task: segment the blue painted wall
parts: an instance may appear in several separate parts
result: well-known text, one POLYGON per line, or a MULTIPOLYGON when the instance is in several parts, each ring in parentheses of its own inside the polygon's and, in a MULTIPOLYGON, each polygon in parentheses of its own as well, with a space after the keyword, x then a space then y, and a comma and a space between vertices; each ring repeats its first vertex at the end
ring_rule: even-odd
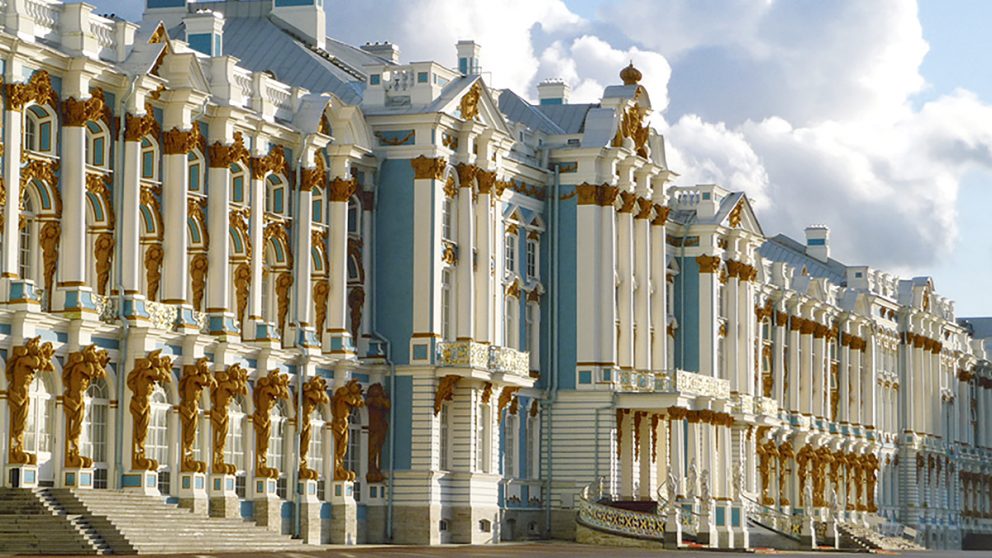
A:
MULTIPOLYGON (((576 389, 575 367, 577 351, 576 346, 576 291, 577 255, 576 239, 577 196, 573 196, 567 200, 559 201, 559 230, 556 235, 559 240, 558 295, 558 385, 560 389, 576 389)), ((561 196, 574 192, 574 186, 561 185, 560 190, 561 196)), ((550 310, 546 316, 550 317, 550 310)), ((550 324, 550 320, 543 322, 550 324)))
POLYGON ((676 250, 680 272, 676 277, 674 288, 674 312, 679 324, 675 338, 675 367, 689 371, 699 371, 699 266, 694 257, 680 257, 676 250))
MULTIPOLYGON (((411 376, 396 376, 395 381, 395 393, 391 394, 391 399, 395 414, 394 421, 390 426, 394 437, 395 454, 393 460, 393 467, 397 470, 410 470, 412 460, 411 454, 412 434, 413 394, 413 380, 411 376)), ((383 450, 383 464, 389 464, 389 443, 383 450)))
POLYGON ((409 363, 408 346, 412 332, 412 302, 414 298, 412 277, 413 269, 413 193, 414 173, 409 160, 387 160, 382 163, 375 212, 375 244, 373 254, 375 261, 374 295, 376 299, 375 325, 378 332, 385 336, 391 344, 393 362, 400 365, 409 363))

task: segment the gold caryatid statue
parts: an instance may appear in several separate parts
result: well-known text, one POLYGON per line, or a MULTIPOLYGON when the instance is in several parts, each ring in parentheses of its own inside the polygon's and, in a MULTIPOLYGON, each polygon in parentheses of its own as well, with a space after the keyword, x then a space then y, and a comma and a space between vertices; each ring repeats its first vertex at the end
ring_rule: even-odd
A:
MULTIPOLYGON (((325 380, 317 375, 303 385, 302 414, 300 436, 300 460, 299 475, 301 479, 319 480, 319 472, 308 467, 308 456, 312 432, 310 417, 316 406, 329 403, 329 398, 327 394, 327 385, 325 380)), ((317 432, 316 436, 321 436, 322 432, 317 432)))
POLYGON ((349 429, 349 418, 353 408, 364 406, 361 386, 356 379, 352 379, 346 384, 336 389, 332 401, 332 417, 331 428, 335 439, 334 458, 334 481, 355 481, 356 473, 345 468, 344 462, 348 447, 349 429))
POLYGON ((271 370, 267 376, 256 379, 253 399, 255 409, 252 419, 255 427, 256 445, 256 476, 260 478, 278 478, 279 472, 278 467, 269 467, 267 463, 267 454, 271 425, 270 411, 277 400, 287 400, 289 396, 289 377, 276 370, 271 370))
POLYGON ((382 450, 387 437, 389 425, 388 416, 391 405, 389 397, 380 382, 370 386, 366 392, 365 403, 368 413, 368 423, 369 427, 368 440, 368 471, 365 479, 371 483, 384 482, 385 476, 381 470, 381 460, 382 450))
POLYGON ((129 407, 133 422, 132 437, 132 468, 139 470, 146 470, 153 471, 158 469, 159 465, 158 461, 147 457, 145 451, 145 444, 151 416, 150 402, 152 393, 157 385, 166 384, 171 382, 172 359, 161 355, 161 349, 150 352, 146 358, 139 358, 135 360, 133 369, 127 376, 127 386, 132 392, 131 401, 129 407))
POLYGON ((40 344, 40 336, 29 340, 23 345, 12 348, 6 364, 5 372, 8 388, 8 400, 10 421, 8 463, 13 464, 34 464, 38 461, 36 455, 25 452, 24 437, 30 405, 29 393, 31 385, 39 372, 54 372, 52 360, 54 349, 50 342, 40 344))
POLYGON ((224 455, 227 435, 229 428, 229 409, 231 400, 236 396, 247 394, 248 373, 238 364, 233 364, 226 369, 216 372, 216 381, 212 391, 210 418, 213 430, 213 464, 212 469, 214 473, 223 474, 236 474, 236 466, 225 462, 224 455))
POLYGON ((207 469, 206 462, 194 460, 194 446, 197 434, 200 415, 200 399, 205 388, 212 388, 216 387, 216 382, 210 372, 208 359, 204 357, 197 360, 191 365, 185 365, 178 385, 180 397, 179 413, 182 427, 181 452, 181 472, 190 472, 205 473, 207 469))
POLYGON ((80 351, 69 354, 63 370, 62 379, 64 388, 63 403, 66 422, 65 453, 65 466, 69 468, 91 468, 94 462, 90 456, 81 456, 79 443, 85 412, 85 401, 84 397, 92 382, 106 377, 106 367, 110 360, 108 352, 92 344, 80 351))

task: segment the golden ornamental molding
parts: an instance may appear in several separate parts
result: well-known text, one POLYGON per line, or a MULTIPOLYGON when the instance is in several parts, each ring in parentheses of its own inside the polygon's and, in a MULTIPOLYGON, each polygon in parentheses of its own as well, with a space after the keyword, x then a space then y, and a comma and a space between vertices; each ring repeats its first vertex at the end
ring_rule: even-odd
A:
POLYGON ((662 226, 666 225, 670 212, 670 207, 655 204, 655 215, 651 222, 652 226, 662 226))
POLYGON ((697 263, 699 266, 700 273, 714 273, 720 269, 721 259, 719 256, 701 255, 696 258, 697 263))
POLYGON ((229 168, 234 162, 240 162, 249 168, 251 161, 250 151, 245 147, 242 132, 235 132, 233 136, 233 142, 229 145, 225 145, 218 141, 212 144, 208 147, 208 166, 211 168, 229 168))
POLYGON ((447 163, 443 157, 431 158, 422 155, 410 160, 410 162, 414 170, 414 179, 425 179, 440 180, 443 178, 447 163))
POLYGON ((329 285, 329 281, 325 279, 321 279, 314 282, 312 295, 315 306, 315 321, 316 329, 319 337, 324 330, 326 319, 327 302, 330 289, 329 285))
POLYGON ((143 262, 145 268, 148 300, 154 301, 158 301, 158 294, 161 277, 161 267, 164 257, 164 251, 159 243, 157 242, 149 245, 146 249, 143 262))
POLYGON ((445 181, 442 189, 444 194, 447 199, 451 199, 455 198, 458 194, 458 186, 455 181, 454 176, 449 175, 445 181))
POLYGON ((455 166, 457 172, 460 185, 463 188, 472 188, 474 184, 474 181, 480 169, 474 165, 464 163, 460 163, 455 166))
POLYGON ((189 130, 181 130, 177 127, 163 133, 163 151, 164 155, 185 155, 192 151, 200 145, 201 135, 198 123, 194 123, 189 130))
POLYGON ((206 278, 209 268, 209 261, 207 255, 203 253, 198 253, 191 259, 189 270, 191 280, 192 300, 194 309, 201 312, 203 308, 203 301, 206 284, 206 278))
POLYGON ((243 324, 247 307, 252 276, 251 267, 246 263, 241 263, 235 269, 233 275, 233 280, 235 288, 236 302, 236 311, 239 324, 243 324))
MULTIPOLYGON (((501 423, 503 418, 502 412, 511 402, 517 400, 516 394, 520 390, 520 386, 504 386, 500 393, 497 404, 497 412, 498 422, 501 423)), ((509 413, 512 414, 516 414, 515 409, 509 413)))
POLYGON ((129 113, 125 115, 125 141, 139 141, 146 136, 151 136, 157 138, 161 133, 160 126, 154 116, 154 110, 151 104, 146 103, 145 108, 145 114, 141 116, 136 116, 129 113))
POLYGON ((113 255, 115 245, 113 233, 105 232, 98 235, 94 243, 94 253, 97 289, 97 293, 103 296, 107 295, 107 289, 109 281, 113 255))
POLYGON ((447 375, 440 378, 435 394, 433 411, 435 416, 439 415, 444 402, 451 401, 454 395, 455 389, 461 377, 456 375, 447 375))
POLYGON ((284 334, 289 309, 290 289, 294 281, 292 274, 288 271, 279 274, 275 282, 275 290, 277 305, 277 316, 279 332, 284 334))
POLYGON ((348 202, 358 189, 358 181, 354 178, 347 178, 335 177, 329 181, 329 198, 331 202, 348 202))
POLYGON ((229 409, 231 400, 238 395, 243 396, 247 394, 248 372, 238 364, 232 364, 225 369, 216 371, 211 381, 211 408, 208 414, 212 429, 212 469, 215 474, 235 474, 236 466, 225 462, 224 456, 227 436, 229 429, 229 409))
POLYGON ((301 169, 301 180, 300 187, 301 191, 311 191, 316 187, 322 187, 326 180, 326 169, 324 160, 319 152, 314 152, 314 166, 301 169))
POLYGON ((105 101, 102 89, 96 88, 91 93, 91 97, 84 100, 78 100, 72 96, 63 102, 63 126, 81 127, 90 121, 103 121, 110 129, 111 115, 110 110, 105 101))
POLYGON ((624 213, 622 214, 632 213, 637 202, 637 194, 630 192, 620 192, 621 206, 617 213, 624 213))
POLYGON ((368 463, 366 480, 371 483, 383 482, 386 478, 381 469, 381 460, 382 450, 387 439, 389 426, 388 417, 391 404, 389 397, 381 383, 376 383, 369 386, 365 396, 365 404, 368 416, 368 463))
POLYGON ((654 210, 654 205, 650 199, 640 197, 637 199, 638 211, 635 216, 635 219, 647 220, 652 218, 654 210))
POLYGON ((467 121, 474 120, 479 114, 479 103, 481 96, 481 81, 476 81, 466 93, 462 97, 459 104, 459 108, 463 119, 467 121))
POLYGON ((7 100, 7 106, 9 110, 20 111, 31 102, 56 108, 58 104, 58 97, 52 86, 49 73, 44 70, 36 70, 29 79, 27 83, 10 83, 5 85, 7 100))
MULTIPOLYGON (((38 241, 42 249, 43 269, 43 279, 47 293, 53 293, 53 287, 59 253, 59 247, 62 230, 59 221, 47 221, 42 227, 40 232, 38 241)), ((53 297, 49 296, 48 303, 50 311, 51 308, 51 301, 53 297)))
POLYGON ((250 160, 251 174, 253 179, 263 179, 269 172, 284 172, 288 178, 289 172, 288 162, 285 157, 284 149, 279 145, 273 145, 270 149, 269 153, 262 157, 252 157, 250 160))

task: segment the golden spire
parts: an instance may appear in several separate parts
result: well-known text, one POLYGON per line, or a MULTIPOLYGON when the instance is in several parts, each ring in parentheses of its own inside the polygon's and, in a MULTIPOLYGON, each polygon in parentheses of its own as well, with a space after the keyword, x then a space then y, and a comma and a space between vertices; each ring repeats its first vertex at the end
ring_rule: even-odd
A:
POLYGON ((629 65, 621 70, 620 77, 625 85, 635 85, 642 79, 642 73, 634 67, 631 60, 629 65))

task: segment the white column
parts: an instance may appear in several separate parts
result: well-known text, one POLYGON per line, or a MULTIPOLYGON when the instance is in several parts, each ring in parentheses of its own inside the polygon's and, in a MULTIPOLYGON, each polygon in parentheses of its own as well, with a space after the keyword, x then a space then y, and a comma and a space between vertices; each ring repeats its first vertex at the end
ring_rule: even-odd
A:
POLYGON ((617 348, 618 364, 621 369, 629 370, 633 368, 633 283, 633 253, 632 244, 633 222, 633 212, 636 205, 636 194, 629 192, 622 192, 623 207, 618 211, 616 219, 617 227, 616 241, 617 259, 617 272, 619 276, 618 316, 619 324, 619 344, 617 348))
MULTIPOLYGON (((474 271, 475 315, 474 338, 480 342, 490 342, 494 341, 493 322, 493 285, 494 279, 490 273, 493 257, 494 236, 492 210, 493 189, 495 185, 495 172, 476 172, 479 191, 474 213, 477 253, 475 257, 477 261, 474 271)), ((471 253, 460 255, 460 259, 471 259, 471 253)))
POLYGON ((729 379, 731 392, 745 393, 744 385, 746 376, 752 374, 754 369, 742 368, 740 340, 742 332, 739 326, 741 313, 740 284, 736 268, 738 264, 734 262, 728 262, 728 266, 733 267, 735 273, 729 273, 726 282, 723 286, 727 304, 727 334, 724 340, 724 356, 726 363, 726 369, 719 371, 718 375, 729 379))
MULTIPOLYGON (((607 357, 601 339, 605 330, 611 339, 614 337, 613 314, 613 293, 609 294, 610 312, 603 312, 602 293, 604 288, 602 268, 606 265, 600 249, 600 237, 604 232, 597 199, 597 193, 600 186, 583 184, 576 187, 577 191, 576 224, 576 252, 584 257, 576 257, 576 359, 579 366, 604 362, 607 357), (608 321, 608 327, 603 325, 608 321)), ((613 284, 611 268, 609 285, 611 289, 613 284)))
MULTIPOLYGON (((413 199, 414 225, 413 232, 413 292, 418 293, 413 302, 413 338, 411 342, 411 360, 427 360, 431 358, 433 343, 440 331, 440 288, 440 252, 438 244, 440 235, 440 223, 435 221, 435 216, 439 214, 441 189, 439 182, 445 177, 446 161, 442 158, 431 158, 422 156, 410 161, 414 170, 413 199)), ((327 319, 332 325, 337 318, 337 307, 332 306, 327 319)), ((340 273, 332 271, 332 300, 334 297, 333 284, 340 273)), ((333 225, 329 237, 336 238, 333 225)), ((332 204, 331 217, 336 213, 332 204)), ((339 304, 344 307, 342 294, 339 304)))
POLYGON ((713 256, 701 255, 696 258, 699 268, 699 373, 706 375, 719 376, 717 369, 717 346, 719 333, 717 320, 718 312, 717 308, 716 287, 719 278, 720 256, 713 256))
POLYGON ((123 169, 116 169, 118 173, 123 172, 122 189, 122 207, 116 208, 119 221, 121 238, 117 241, 121 244, 120 256, 123 270, 122 279, 123 288, 126 295, 138 295, 141 287, 140 273, 143 268, 140 251, 140 205, 141 187, 140 182, 141 160, 141 128, 138 120, 142 117, 136 117, 129 114, 126 119, 128 124, 125 133, 123 169))
MULTIPOLYGON (((654 206, 648 198, 638 198, 638 210, 635 216, 633 234, 634 264, 633 269, 636 286, 633 299, 634 311, 634 326, 636 333, 634 352, 634 368, 642 371, 652 369, 651 353, 652 349, 651 328, 652 305, 655 301, 651 298, 652 231, 650 220, 654 206)), ((663 340, 666 331, 663 325, 656 330, 656 334, 663 340)), ((658 284, 662 286, 661 292, 664 293, 664 277, 658 284)))
MULTIPOLYGON (((297 238, 297 246, 298 254, 294 261, 295 265, 295 287, 296 293, 295 300, 297 320, 300 328, 310 327, 312 320, 312 294, 311 275, 312 267, 311 258, 312 208, 312 190, 314 186, 323 187, 324 179, 324 174, 312 168, 305 168, 301 173, 304 177, 301 182, 299 194, 299 201, 294 232, 297 238), (313 178, 308 178, 309 173, 313 178)), ((297 331, 298 342, 302 341, 302 333, 297 331)), ((347 222, 343 225, 347 230, 347 222)))
POLYGON ((788 359, 789 379, 788 396, 788 411, 795 413, 799 413, 803 412, 804 408, 801 397, 804 392, 802 386, 804 379, 800 356, 800 350, 802 339, 798 317, 792 316, 790 319, 790 325, 788 335, 789 342, 788 343, 789 352, 788 359))
MULTIPOLYGON (((64 124, 61 130, 62 137, 61 156, 61 186, 63 206, 61 248, 59 252, 60 287, 75 290, 85 285, 86 275, 87 238, 85 216, 86 207, 85 164, 86 139, 85 134, 85 110, 79 106, 86 102, 70 98, 63 101, 66 107, 64 124), (78 106, 78 112, 69 108, 73 106, 78 106)), ((49 293, 50 298, 55 293, 49 293)))
MULTIPOLYGON (((323 337, 323 351, 337 354, 352 354, 354 345, 347 327, 348 235, 348 203, 357 186, 353 179, 339 177, 331 179, 328 190, 329 196, 327 251, 329 263, 329 291, 327 299, 326 333, 323 337)), ((417 291, 416 287, 419 275, 415 273, 415 292, 427 293, 425 291, 417 291)), ((333 172, 345 172, 344 168, 335 168, 333 172)), ((418 182, 418 188, 415 195, 419 196, 422 192, 418 182)), ((418 269, 426 265, 426 261, 416 265, 418 269)), ((430 331, 418 329, 415 323, 415 331, 430 331)), ((419 238, 415 233, 415 240, 419 238)))
POLYGON ((187 304, 188 259, 187 214, 188 181, 187 154, 191 146, 190 131, 180 131, 177 127, 164 133, 162 185, 164 232, 163 248, 165 253, 162 278, 163 292, 163 302, 170 304, 187 304))
MULTIPOLYGON (((250 197, 251 207, 255 209, 249 213, 249 230, 253 249, 250 258, 251 279, 248 308, 247 310, 249 327, 254 327, 255 322, 261 322, 266 318, 262 305, 262 288, 264 247, 264 223, 265 191, 264 172, 253 158, 250 185, 250 197)), ((256 338, 256 331, 250 331, 250 338, 256 338)))
MULTIPOLYGON (((655 371, 668 370, 669 366, 667 325, 668 321, 667 292, 668 288, 666 258, 667 260, 666 227, 668 208, 655 203, 655 216, 650 223, 650 242, 651 260, 650 258, 652 298, 650 309, 651 319, 654 334, 651 350, 651 369, 655 371)), ((664 186, 660 183, 657 190, 662 190, 664 186)), ((660 196, 655 192, 655 200, 660 196)))
POLYGON ((774 318, 774 326, 772 330, 773 340, 773 360, 774 390, 772 395, 779 403, 780 407, 785 407, 786 395, 784 383, 785 354, 786 334, 786 329, 788 317, 786 313, 776 309, 773 314, 774 318))
POLYGON ((850 422, 850 406, 849 404, 851 395, 850 384, 850 360, 851 356, 850 341, 850 334, 841 330, 839 333, 838 343, 839 359, 839 372, 838 376, 839 388, 839 395, 838 416, 832 418, 836 422, 845 424, 850 422))
MULTIPOLYGON (((23 113, 21 107, 12 107, 8 106, 8 110, 4 111, 4 121, 3 137, 5 157, 5 163, 3 167, 3 176, 6 189, 6 202, 3 208, 3 217, 2 272, 4 278, 16 278, 19 274, 18 264, 19 254, 19 218, 20 212, 19 201, 21 196, 20 181, 20 164, 10 164, 11 160, 17 157, 21 153, 23 113)), ((5 299, 9 293, 3 292, 1 296, 5 299)))
MULTIPOLYGON (((475 271, 473 267, 475 217, 473 207, 473 197, 474 175, 471 180, 462 179, 456 200, 457 206, 457 246, 458 258, 456 266, 457 326, 456 335, 459 340, 475 340, 475 308, 476 304, 475 293, 475 271)), ((520 257, 521 265, 524 265, 525 257, 520 257)))
MULTIPOLYGON (((230 295, 230 273, 229 269, 230 249, 229 231, 230 165, 229 146, 223 146, 218 143, 211 146, 208 174, 209 191, 207 212, 210 243, 208 251, 209 270, 207 277, 207 298, 206 311, 212 315, 223 315, 231 312, 228 306, 230 295)), ((258 252, 264 251, 259 247, 258 252)))

